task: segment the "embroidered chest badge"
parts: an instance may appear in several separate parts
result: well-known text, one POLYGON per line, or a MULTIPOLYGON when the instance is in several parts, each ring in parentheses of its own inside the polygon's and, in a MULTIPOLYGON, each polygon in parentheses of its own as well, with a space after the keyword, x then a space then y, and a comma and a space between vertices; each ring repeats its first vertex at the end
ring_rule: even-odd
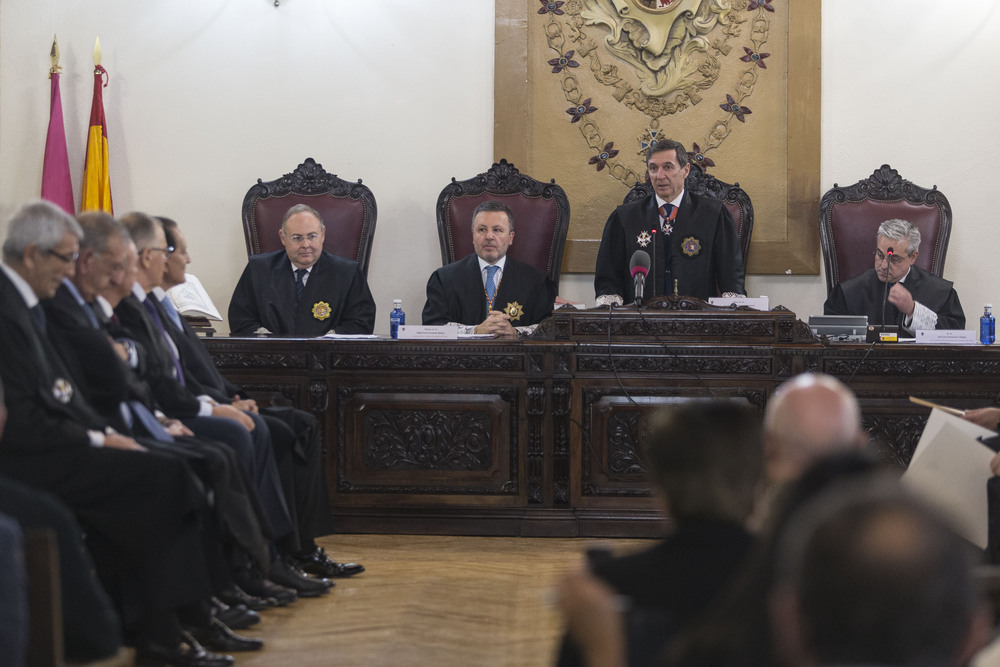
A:
POLYGON ((645 248, 648 246, 652 239, 650 232, 644 231, 637 236, 637 243, 640 247, 645 248))
POLYGON ((65 378, 56 378, 53 384, 52 393, 54 398, 61 403, 68 404, 72 398, 74 390, 71 384, 65 378))
POLYGON ((312 314, 315 319, 322 321, 331 317, 331 310, 330 306, 327 302, 321 301, 314 304, 312 308, 312 314))
POLYGON ((522 307, 517 301, 508 303, 504 311, 509 317, 511 322, 515 322, 520 319, 524 312, 523 305, 522 307))
POLYGON ((690 257, 694 257, 701 253, 701 242, 694 236, 683 239, 682 246, 683 255, 690 257))

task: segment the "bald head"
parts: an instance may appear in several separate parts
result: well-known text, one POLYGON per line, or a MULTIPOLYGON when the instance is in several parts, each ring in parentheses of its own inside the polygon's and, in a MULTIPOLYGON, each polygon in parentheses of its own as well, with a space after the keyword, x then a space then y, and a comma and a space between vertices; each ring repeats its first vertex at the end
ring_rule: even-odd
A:
POLYGON ((842 383, 831 376, 807 373, 798 376, 780 386, 767 405, 764 422, 767 475, 771 482, 781 482, 795 479, 818 458, 836 452, 862 448, 867 440, 861 424, 860 408, 852 392, 842 383))

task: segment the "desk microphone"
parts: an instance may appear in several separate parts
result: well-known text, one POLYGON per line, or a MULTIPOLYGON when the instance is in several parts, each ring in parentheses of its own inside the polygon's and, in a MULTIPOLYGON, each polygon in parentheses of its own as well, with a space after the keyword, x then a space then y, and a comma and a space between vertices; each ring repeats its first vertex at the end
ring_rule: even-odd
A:
POLYGON ((887 300, 887 296, 890 272, 890 266, 891 260, 894 255, 894 251, 892 247, 886 249, 886 277, 884 289, 884 293, 881 311, 881 331, 884 331, 885 323, 885 309, 887 300))
POLYGON ((648 274, 650 266, 650 256, 645 250, 638 250, 634 252, 630 261, 630 272, 634 281, 634 286, 635 302, 637 307, 641 307, 643 298, 644 286, 645 279, 648 274))

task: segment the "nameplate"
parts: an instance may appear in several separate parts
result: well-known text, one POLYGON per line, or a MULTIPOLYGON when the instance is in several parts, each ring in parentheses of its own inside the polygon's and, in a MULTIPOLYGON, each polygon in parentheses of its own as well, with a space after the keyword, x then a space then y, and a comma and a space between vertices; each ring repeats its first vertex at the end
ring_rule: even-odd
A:
POLYGON ((979 345, 978 332, 974 330, 916 330, 916 343, 920 344, 941 345, 979 345))
POLYGON ((457 340, 458 336, 459 328, 457 324, 448 324, 446 325, 400 325, 398 328, 398 339, 403 340, 457 340))
POLYGON ((712 305, 727 307, 737 307, 746 306, 758 311, 769 311, 769 299, 767 296, 757 297, 742 297, 710 297, 708 302, 712 305))

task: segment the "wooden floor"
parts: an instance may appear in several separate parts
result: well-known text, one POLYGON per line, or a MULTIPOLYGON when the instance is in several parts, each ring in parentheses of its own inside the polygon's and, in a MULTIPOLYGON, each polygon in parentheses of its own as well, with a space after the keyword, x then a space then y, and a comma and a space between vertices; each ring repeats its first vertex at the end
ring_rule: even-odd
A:
POLYGON ((610 545, 618 554, 651 544, 648 540, 620 540, 379 535, 338 535, 318 540, 336 560, 362 562, 368 571, 353 578, 339 580, 331 593, 318 599, 302 600, 287 608, 263 612, 261 624, 243 632, 265 639, 266 645, 262 652, 235 654, 240 667, 359 665, 370 666, 478 665, 523 667, 550 664, 561 631, 559 616, 550 601, 552 585, 561 572, 582 562, 583 549, 594 544, 610 545))

